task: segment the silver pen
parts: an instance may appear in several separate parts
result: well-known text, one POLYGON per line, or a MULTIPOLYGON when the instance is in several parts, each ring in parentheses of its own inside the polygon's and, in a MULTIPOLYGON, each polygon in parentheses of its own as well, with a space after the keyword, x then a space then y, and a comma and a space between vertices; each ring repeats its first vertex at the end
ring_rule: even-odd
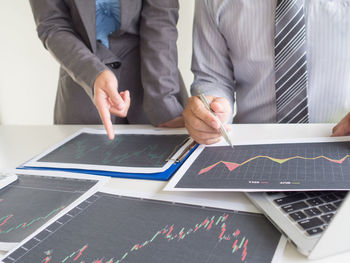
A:
POLYGON ((219 124, 220 128, 220 130, 221 134, 229 145, 233 148, 233 145, 229 137, 225 128, 220 120, 214 111, 211 110, 210 105, 206 97, 201 93, 199 93, 199 97, 206 107, 216 118, 219 124))

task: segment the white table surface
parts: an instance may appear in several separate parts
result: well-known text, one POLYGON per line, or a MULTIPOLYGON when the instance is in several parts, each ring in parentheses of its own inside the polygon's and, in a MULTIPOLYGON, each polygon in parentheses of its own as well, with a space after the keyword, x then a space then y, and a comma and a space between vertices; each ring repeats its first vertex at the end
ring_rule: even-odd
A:
MULTIPOLYGON (((38 154, 46 150, 78 130, 87 126, 73 125, 25 126, 8 126, 0 125, 0 168, 14 168, 38 154)), ((320 137, 329 136, 334 125, 330 124, 287 125, 285 124, 261 124, 257 125, 249 124, 247 125, 234 125, 231 132, 233 137, 233 142, 242 140, 273 139, 320 137)), ((154 192, 161 192, 166 183, 164 182, 142 180, 111 178, 106 186, 115 189, 121 189, 133 191, 154 192)), ((304 256, 298 253, 294 246, 288 243, 282 258, 281 262, 313 262, 317 263, 340 262, 350 262, 350 253, 345 253, 319 260, 310 261, 304 256)), ((249 206, 251 205, 243 193, 189 193, 187 195, 206 198, 212 198, 218 200, 227 200, 232 198, 249 206)), ((128 125, 128 128, 146 128, 151 126, 144 126, 128 125)), ((125 126, 115 126, 116 129, 120 129, 125 128, 125 126)), ((102 126, 88 126, 91 128, 102 128, 102 126)), ((174 193, 178 195, 183 193, 174 193)))

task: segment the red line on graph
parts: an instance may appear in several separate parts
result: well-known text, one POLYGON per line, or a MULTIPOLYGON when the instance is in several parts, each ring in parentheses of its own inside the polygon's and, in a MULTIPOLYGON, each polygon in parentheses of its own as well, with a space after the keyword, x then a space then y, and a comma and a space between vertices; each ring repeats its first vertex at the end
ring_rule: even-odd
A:
MULTIPOLYGON (((16 226, 9 227, 8 224, 6 225, 7 229, 6 230, 2 229, 0 229, 0 233, 1 234, 6 234, 16 230, 28 228, 29 227, 35 223, 41 220, 45 220, 55 213, 56 213, 59 211, 64 209, 64 206, 62 206, 58 208, 53 210, 46 215, 46 216, 36 218, 26 222, 19 224, 16 226)), ((3 227, 1 226, 5 227, 5 225, 8 221, 8 220, 14 216, 15 215, 8 215, 8 216, 0 218, 0 228, 3 227), (5 220, 1 222, 2 221, 5 217, 5 220)))
MULTIPOLYGON (((0 227, 6 224, 8 220, 10 220, 13 216, 13 214, 6 216, 4 220, 0 223, 0 227)), ((2 232, 1 229, 0 232, 2 232)))
POLYGON ((221 163, 225 165, 227 169, 231 172, 239 167, 252 161, 256 159, 263 158, 265 158, 277 163, 282 164, 288 161, 295 159, 311 160, 324 159, 334 163, 341 164, 348 158, 350 157, 350 155, 347 155, 340 159, 332 159, 328 157, 324 156, 310 157, 295 156, 286 158, 276 158, 268 156, 262 155, 258 155, 260 156, 255 156, 241 163, 237 163, 226 161, 222 161, 216 162, 216 163, 205 168, 201 169, 198 175, 204 174, 204 173, 208 172, 221 163))
POLYGON ((89 245, 85 245, 79 252, 77 256, 72 260, 75 261, 81 256, 85 249, 86 250, 88 246, 89 245))

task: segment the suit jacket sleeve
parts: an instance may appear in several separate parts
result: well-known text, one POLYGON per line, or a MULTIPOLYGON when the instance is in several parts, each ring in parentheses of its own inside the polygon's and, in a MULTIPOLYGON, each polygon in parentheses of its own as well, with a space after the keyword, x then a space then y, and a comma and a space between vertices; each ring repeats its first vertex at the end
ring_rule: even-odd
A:
POLYGON ((141 71, 142 83, 144 91, 144 109, 152 124, 156 125, 163 123, 179 116, 182 114, 183 108, 179 101, 180 94, 178 65, 177 56, 177 31, 178 11, 179 7, 178 0, 144 0, 143 5, 140 24, 141 66, 141 71))
POLYGON ((44 45, 76 83, 83 87, 92 100, 93 98, 93 88, 94 82, 98 75, 107 68, 91 51, 81 39, 79 35, 75 31, 72 24, 72 20, 68 8, 63 0, 30 0, 30 2, 37 28, 37 32, 40 39, 44 45))
MULTIPOLYGON (((215 14, 214 2, 210 0, 196 0, 195 9, 193 33, 193 46, 192 71, 194 74, 194 81, 191 87, 191 95, 198 95, 199 91, 208 95, 225 98, 230 102, 232 113, 234 109, 234 90, 235 86, 234 77, 234 71, 224 36, 220 31, 219 20, 215 14)), ((229 121, 232 122, 233 117, 233 113, 229 121)))

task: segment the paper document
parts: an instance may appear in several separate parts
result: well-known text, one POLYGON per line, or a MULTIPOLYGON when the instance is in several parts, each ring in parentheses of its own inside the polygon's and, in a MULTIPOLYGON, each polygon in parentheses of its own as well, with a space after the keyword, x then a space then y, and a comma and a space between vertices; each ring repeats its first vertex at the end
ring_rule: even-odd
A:
POLYGON ((220 145, 205 146, 201 145, 195 151, 185 162, 173 177, 164 190, 177 191, 282 191, 319 190, 350 190, 350 137, 329 138, 298 139, 279 141, 248 142, 236 143, 237 147, 233 149, 229 147, 220 145))
POLYGON ((116 135, 114 140, 109 140, 104 130, 88 129, 83 129, 52 148, 36 157, 25 164, 26 167, 40 167, 70 169, 76 169, 102 171, 128 173, 158 173, 166 171, 175 161, 186 147, 191 142, 187 133, 182 130, 170 130, 150 129, 146 130, 142 129, 129 129, 116 131, 116 135))
POLYGON ((278 261, 284 248, 286 241, 277 230, 263 215, 241 211, 212 207, 205 205, 211 201, 201 200, 202 205, 198 205, 198 200, 188 198, 186 203, 179 202, 176 196, 168 198, 160 197, 156 194, 151 197, 140 193, 130 194, 106 189, 98 192, 85 200, 63 215, 56 217, 50 224, 43 227, 4 257, 2 261, 6 263, 23 262, 111 262, 115 263, 128 262, 176 263, 181 262, 201 263, 206 262, 253 262, 257 263, 278 261))
POLYGON ((31 171, 12 171, 19 179, 0 190, 0 250, 9 250, 46 223, 56 215, 64 211, 71 204, 80 198, 85 198, 96 192, 96 190, 106 182, 107 178, 94 176, 65 173, 42 171, 31 171))
POLYGON ((18 179, 16 174, 2 171, 2 173, 0 170, 0 189, 1 189, 7 186, 12 183, 18 179))

